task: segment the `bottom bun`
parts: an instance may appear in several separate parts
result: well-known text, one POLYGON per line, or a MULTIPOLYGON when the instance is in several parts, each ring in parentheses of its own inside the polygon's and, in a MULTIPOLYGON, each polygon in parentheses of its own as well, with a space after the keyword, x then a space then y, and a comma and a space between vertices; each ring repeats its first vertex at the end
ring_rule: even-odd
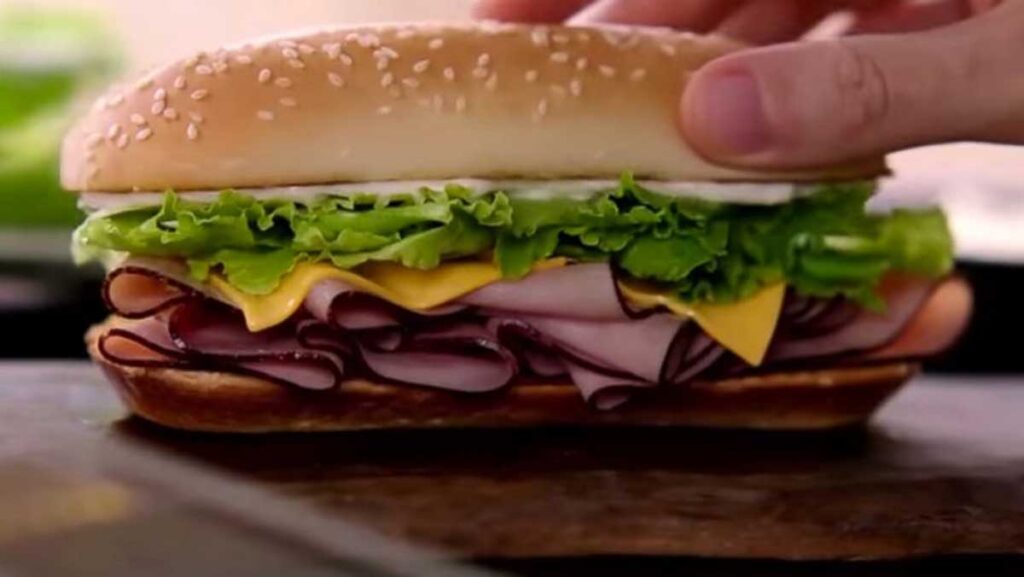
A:
POLYGON ((788 430, 833 428, 861 423, 919 370, 916 364, 903 363, 775 373, 713 381, 700 381, 688 387, 665 387, 639 392, 628 404, 610 411, 598 411, 584 402, 575 386, 567 382, 523 382, 489 394, 464 394, 426 388, 352 380, 331 391, 305 391, 246 376, 225 373, 123 366, 103 359, 95 344, 108 326, 97 325, 86 336, 90 355, 101 367, 130 411, 135 415, 167 427, 197 431, 245 433, 411 428, 579 426, 686 426, 788 430))

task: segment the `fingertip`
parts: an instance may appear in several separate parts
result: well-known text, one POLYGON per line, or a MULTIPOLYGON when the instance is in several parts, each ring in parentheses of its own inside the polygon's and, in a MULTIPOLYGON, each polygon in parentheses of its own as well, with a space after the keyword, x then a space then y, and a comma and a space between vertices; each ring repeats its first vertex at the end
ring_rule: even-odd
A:
POLYGON ((712 64, 698 72, 691 78, 682 97, 680 107, 681 130, 688 143, 698 152, 713 159, 735 161, 755 155, 771 147, 773 140, 759 84, 756 77, 742 68, 712 64))

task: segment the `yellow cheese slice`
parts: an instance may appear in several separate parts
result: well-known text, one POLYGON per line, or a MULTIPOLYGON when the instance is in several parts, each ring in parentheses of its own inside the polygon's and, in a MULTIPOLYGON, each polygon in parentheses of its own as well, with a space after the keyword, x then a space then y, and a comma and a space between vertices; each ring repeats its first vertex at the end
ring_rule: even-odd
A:
MULTIPOLYGON (((339 280, 353 287, 410 310, 423 311, 442 305, 502 279, 500 269, 491 262, 479 261, 445 263, 431 270, 414 269, 391 263, 368 263, 353 271, 340 269, 327 263, 300 263, 283 279, 275 291, 266 295, 254 295, 243 292, 232 286, 220 275, 211 275, 210 282, 220 296, 241 310, 250 331, 260 331, 284 322, 298 310, 312 288, 321 281, 331 279, 339 280)), ((538 263, 533 270, 538 271, 564 266, 567 260, 559 258, 538 263)))
MULTIPOLYGON (((286 321, 299 309, 311 289, 322 280, 337 279, 353 287, 410 310, 423 311, 443 305, 485 286, 501 280, 500 269, 491 262, 479 261, 444 263, 431 271, 414 269, 391 263, 370 263, 355 270, 343 270, 326 263, 301 263, 283 279, 275 291, 266 295, 252 295, 235 289, 221 275, 213 275, 209 281, 220 296, 241 310, 250 331, 261 331, 286 321)), ((785 291, 783 283, 767 287, 745 301, 727 304, 688 304, 661 288, 639 282, 619 282, 623 296, 639 309, 663 307, 678 315, 691 318, 716 341, 752 365, 759 365, 763 360, 777 323, 785 291)), ((534 272, 566 265, 565 259, 553 259, 536 264, 534 272)))
POLYGON ((777 324, 785 294, 785 285, 780 283, 765 288, 746 300, 727 304, 714 304, 704 303, 688 304, 662 289, 634 281, 620 281, 619 285, 623 295, 630 303, 642 309, 664 307, 678 315, 692 318, 706 332, 719 343, 752 365, 757 366, 763 361, 777 324))

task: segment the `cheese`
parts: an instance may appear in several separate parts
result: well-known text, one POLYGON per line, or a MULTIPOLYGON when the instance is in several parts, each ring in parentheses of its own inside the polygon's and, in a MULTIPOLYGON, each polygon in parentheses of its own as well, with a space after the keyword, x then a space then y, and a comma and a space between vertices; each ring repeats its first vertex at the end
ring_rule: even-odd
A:
MULTIPOLYGON (((414 269, 391 263, 370 263, 359 267, 357 271, 344 270, 325 263, 300 263, 281 282, 275 291, 266 295, 254 295, 243 292, 232 286, 221 276, 213 275, 209 281, 223 299, 234 305, 242 311, 250 331, 260 331, 284 322, 300 308, 307 295, 318 282, 331 279, 339 280, 355 288, 410 310, 423 311, 440 306, 501 279, 501 270, 491 262, 479 261, 445 263, 431 270, 414 269)), ((565 259, 552 259, 536 264, 533 271, 545 270, 565 265, 565 259)))
POLYGON ((641 309, 663 307, 678 315, 691 318, 710 336, 723 346, 753 366, 759 366, 763 361, 777 324, 785 294, 785 285, 781 283, 766 287, 748 299, 731 304, 685 303, 672 294, 662 289, 634 281, 620 281, 619 285, 623 296, 632 304, 641 309))
MULTIPOLYGON (((391 263, 370 263, 353 270, 343 270, 327 263, 301 263, 283 279, 275 291, 266 295, 252 295, 234 288, 221 276, 213 275, 210 281, 219 296, 242 311, 249 331, 261 331, 284 322, 298 310, 313 287, 321 281, 334 279, 409 310, 424 311, 443 305, 502 279, 500 269, 491 262, 479 261, 445 263, 431 270, 414 269, 391 263)), ((729 304, 686 303, 662 288, 635 281, 619 281, 622 296, 639 309, 664 308, 678 315, 692 319, 711 337, 751 365, 759 365, 763 360, 779 317, 785 292, 783 283, 767 287, 748 299, 729 304)), ((536 264, 534 272, 566 265, 565 259, 553 259, 536 264)))

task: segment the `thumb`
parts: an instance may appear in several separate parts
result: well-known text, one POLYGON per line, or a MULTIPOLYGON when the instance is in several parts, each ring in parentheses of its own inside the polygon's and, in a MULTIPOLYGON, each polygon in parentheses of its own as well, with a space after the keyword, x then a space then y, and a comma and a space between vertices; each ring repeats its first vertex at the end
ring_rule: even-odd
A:
POLYGON ((738 166, 791 168, 821 165, 861 159, 916 145, 966 139, 1024 143, 1024 41, 1024 2, 1014 2, 973 20, 942 29, 913 34, 851 37, 832 41, 796 43, 738 52, 708 64, 690 79, 682 105, 682 128, 690 144, 707 157, 738 166))

